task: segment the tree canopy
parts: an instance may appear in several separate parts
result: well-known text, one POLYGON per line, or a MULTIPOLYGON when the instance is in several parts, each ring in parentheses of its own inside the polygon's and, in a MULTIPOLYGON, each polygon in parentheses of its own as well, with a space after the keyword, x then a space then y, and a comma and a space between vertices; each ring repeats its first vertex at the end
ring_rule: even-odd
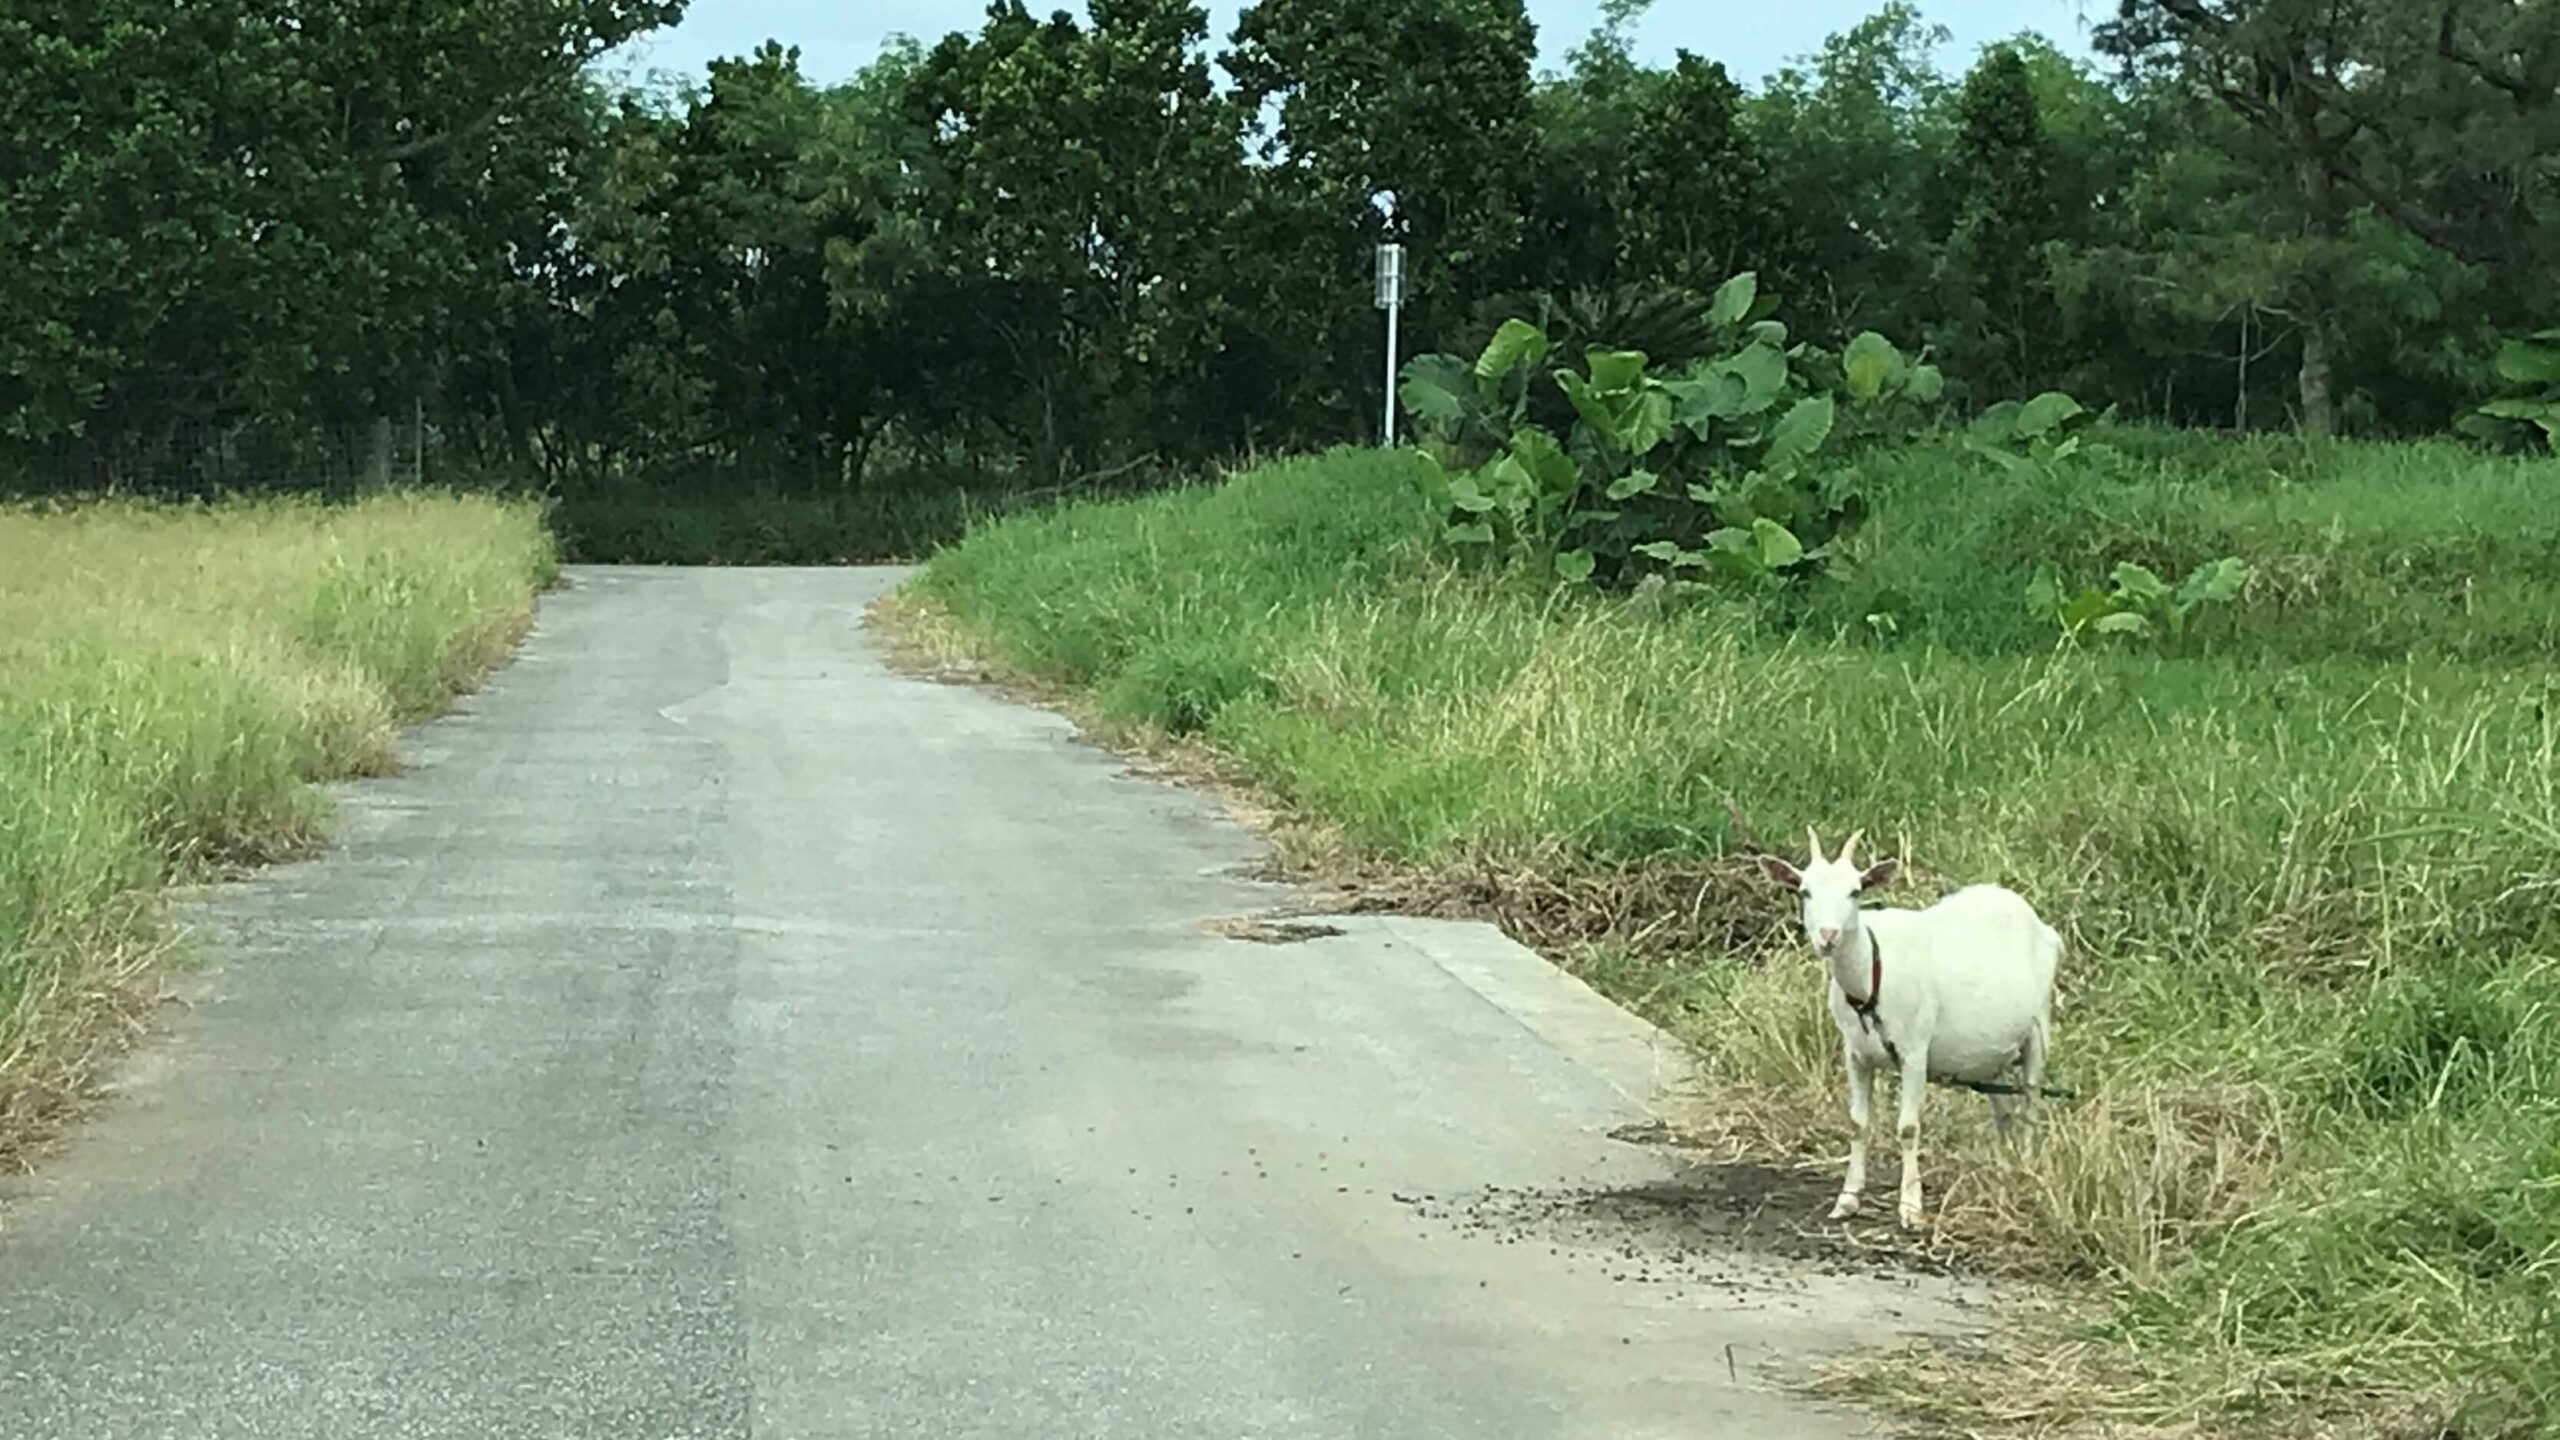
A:
POLYGON ((360 468, 396 416, 456 456, 568 485, 656 480, 813 492, 954 471, 1039 487, 1370 433, 1382 398, 1368 255, 1383 237, 1409 245, 1414 346, 1461 344, 1496 309, 1542 295, 1620 343, 1742 270, 1759 271, 1827 342, 1870 328, 1926 339, 1964 405, 2049 387, 2170 423, 2403 433, 2443 430, 2500 390, 2500 350, 2560 317, 2560 0, 2121 0, 2093 67, 2023 35, 1946 74, 1925 12, 1897 0, 1754 88, 1700 54, 1645 64, 1627 39, 1647 0, 1617 0, 1548 73, 1522 0, 1254 0, 1221 38, 1195 0, 1093 0, 1086 19, 995 0, 975 30, 893 47, 843 84, 815 84, 778 44, 664 86, 628 90, 599 78, 596 57, 680 13, 680 0, 311 0, 281 9, 220 0, 97 0, 0 14, 0 245, 20 260, 0 313, 0 436, 13 482, 204 486, 208 455, 267 454, 273 482, 360 468))

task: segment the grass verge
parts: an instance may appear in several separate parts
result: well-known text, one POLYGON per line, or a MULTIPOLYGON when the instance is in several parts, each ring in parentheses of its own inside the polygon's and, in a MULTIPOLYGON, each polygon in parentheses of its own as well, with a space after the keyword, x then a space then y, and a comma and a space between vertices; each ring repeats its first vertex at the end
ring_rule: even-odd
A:
POLYGON ((121 503, 0 509, 0 1156, 41 1134, 79 1092, 134 1015, 135 980, 165 948, 155 902, 164 886, 295 852, 320 836, 327 806, 313 782, 380 772, 392 762, 396 726, 433 712, 500 662, 530 617, 532 594, 554 574, 553 549, 533 507, 476 498, 390 496, 336 507, 294 501, 183 508, 121 503))
POLYGON ((1354 452, 1259 468, 1214 487, 995 522, 933 560, 908 601, 1002 667, 1076 689, 1106 719, 1212 749, 1282 809, 1322 828, 1346 863, 1490 912, 1700 1048, 1720 1086, 1713 1139, 1739 1153, 1834 1165, 1845 1140, 1833 1037, 1783 903, 1730 863, 1726 795, 1776 837, 1860 827, 1913 864, 1917 900, 1962 881, 2000 880, 2033 898, 2069 940, 2056 1078, 2079 1091, 2028 1152, 1995 1150, 1972 1100, 1933 1096, 1931 1195, 1946 1244, 2066 1282, 2090 1302, 2087 1323, 2012 1337, 1995 1353, 1863 1368, 1906 1379, 1902 1401, 1961 1428, 2227 1430, 2337 1419, 2457 1417, 2464 1434, 2535 1434, 2560 1423, 2560 950, 2560 689, 2550 666, 2557 521, 2520 500, 2552 474, 2432 447, 2305 447, 2268 458, 2215 441, 2129 435, 2123 464, 2065 500, 2010 489, 1925 448, 1896 457, 1860 560, 1935 605, 1890 645, 1845 622, 1853 597, 1653 613, 1458 572, 1434 553, 1399 460, 1354 452), (2007 535, 2094 561, 2237 550, 2264 576, 2233 614, 2174 650, 2063 651, 2008 618, 2033 548, 1991 562, 2003 509, 2100 516, 2007 535))

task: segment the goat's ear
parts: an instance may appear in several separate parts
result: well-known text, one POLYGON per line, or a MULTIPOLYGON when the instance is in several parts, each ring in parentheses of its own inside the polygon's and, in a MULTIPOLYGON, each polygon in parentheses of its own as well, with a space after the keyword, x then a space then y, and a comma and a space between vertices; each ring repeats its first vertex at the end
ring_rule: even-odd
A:
POLYGON ((1874 890, 1890 884, 1899 876, 1900 863, 1897 859, 1888 858, 1877 861, 1861 873, 1860 890, 1874 890))
POLYGON ((1773 855, 1762 855, 1758 861, 1764 874, 1773 881, 1791 888, 1800 888, 1802 881, 1801 872, 1786 860, 1773 855))

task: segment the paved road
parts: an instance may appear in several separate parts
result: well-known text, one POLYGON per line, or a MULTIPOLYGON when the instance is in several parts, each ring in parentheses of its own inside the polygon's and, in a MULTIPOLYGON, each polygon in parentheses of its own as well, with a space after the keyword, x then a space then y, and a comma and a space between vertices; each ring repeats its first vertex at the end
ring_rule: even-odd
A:
POLYGON ((1388 923, 1287 947, 1217 937, 1201 925, 1281 898, 1230 873, 1254 848, 1204 800, 1127 775, 1048 717, 966 690, 893 678, 868 654, 857 616, 886 573, 588 570, 548 601, 524 657, 483 696, 413 736, 408 775, 350 789, 341 845, 206 903, 216 959, 177 1034, 147 1048, 119 1098, 10 1202, 0 1246, 0 1436, 11 1440, 833 1437, 1371 1437, 1842 1436, 1859 1428, 1753 1384, 1754 1362, 1872 1340, 1933 1305, 1922 1291, 1727 1267, 1743 1284, 1636 1284, 1598 1240, 1448 1223, 1409 1202, 1506 1187, 1644 1185, 1668 1163, 1606 1134, 1640 1114, 1651 1065, 1640 1030, 1481 930, 1388 923))

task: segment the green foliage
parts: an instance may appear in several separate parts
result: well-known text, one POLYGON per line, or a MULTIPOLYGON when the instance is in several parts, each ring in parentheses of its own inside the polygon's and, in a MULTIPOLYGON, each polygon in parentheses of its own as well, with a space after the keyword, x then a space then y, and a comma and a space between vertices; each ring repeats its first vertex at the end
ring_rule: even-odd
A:
POLYGON ((1783 198, 1777 236, 1764 255, 1743 257, 1799 298, 1804 326, 1819 337, 1844 337, 1865 329, 1906 336, 1923 335, 1934 305, 1926 292, 1926 270, 1912 268, 1934 250, 1946 224, 1947 190, 1940 183, 1951 141, 1946 83, 1933 58, 1948 36, 1911 4, 1892 0, 1822 46, 1807 64, 1779 70, 1744 109, 1743 128, 1766 168, 1770 191, 1783 198))
POLYGON ((2087 424, 2079 453, 2059 467, 1991 465, 1958 435, 1934 434, 1849 461, 1877 518, 1855 538, 1853 580, 1806 591, 1801 620, 1820 633, 1865 633, 1867 614, 1892 613, 1898 646, 1971 655, 2032 653, 2053 648, 2058 626, 2021 602, 2039 566, 2081 587, 2107 584, 2115 565, 2131 560, 2172 581, 2225 556, 2247 561, 2254 577, 2237 602, 2198 613, 2188 635, 2173 641, 2162 628, 2141 644, 2150 654, 2247 653, 2286 663, 2317 663, 2343 655, 2382 664, 2416 655, 2465 663, 2540 666, 2560 655, 2560 506, 2551 505, 2548 459, 2494 454, 2453 442, 2342 445, 2277 434, 2237 438, 2114 423, 2087 424))
POLYGON ((1522 158, 1537 149, 1532 74, 1537 36, 1520 0, 1255 0, 1241 7, 1221 67, 1235 80, 1239 146, 1261 155, 1220 253, 1232 302, 1255 316, 1234 380, 1237 403, 1261 426, 1306 421, 1300 433, 1319 444, 1374 430, 1384 402, 1378 379, 1365 371, 1346 383, 1343 357, 1374 351, 1377 317, 1369 302, 1373 245, 1391 237, 1408 245, 1408 333, 1423 343, 1454 326, 1477 298, 1526 283, 1527 185, 1522 158), (1395 197, 1392 222, 1371 203, 1381 193, 1395 197))
MULTIPOLYGON (((1959 409, 2051 388, 2131 419, 2431 433, 2455 415, 2518 439, 2543 398, 2498 376, 2500 342, 2560 324, 2552 172, 2560 120, 2538 7, 2346 5, 2329 24, 2304 7, 2201 0, 2180 13, 2140 0, 2107 42, 2136 65, 2103 71, 2028 35, 1992 48, 1961 78, 1939 69, 1940 34, 1914 5, 1894 3, 1749 89, 1708 57, 1640 58, 1630 0, 1543 77, 1522 0, 1259 0, 1220 49, 1200 0, 1115 0, 1060 19, 1007 0, 962 34, 892 45, 843 85, 814 84, 779 44, 643 89, 600 80, 585 62, 675 15, 676 0, 486 1, 358 14, 341 0, 297 9, 290 27, 238 2, 121 1, 0 23, 0 246, 22 258, 0 334, 0 485, 183 492, 340 486, 420 441, 432 474, 525 477, 570 500, 679 485, 695 498, 897 508, 868 490, 947 510, 937 486, 1046 494, 1372 433, 1382 399, 1367 275, 1374 241, 1409 243, 1412 348, 1474 357, 1502 319, 1530 319, 1573 366, 1590 350, 1639 351, 1666 382, 1731 349, 1710 313, 1718 281, 1747 270, 1792 297, 1787 349, 1810 394, 1870 384, 1877 352, 1846 353, 1867 332, 1921 346, 1959 409)), ((1563 438, 1582 418, 1540 371, 1525 419, 1563 438)), ((1878 405, 1845 407, 1824 450, 1850 450, 1893 425, 1878 405)))
POLYGON ((2194 614, 2202 607, 2231 604, 2240 598, 2249 577, 2249 566, 2234 556, 2200 564, 2173 588, 2150 568, 2130 561, 2115 565, 2109 586, 2070 590, 2052 565, 2041 566, 2027 588, 2026 601, 2030 614, 2059 626, 2065 643, 2076 643, 2089 634, 2130 638, 2184 635, 2194 614))
POLYGON ((2524 339, 2509 340, 2498 354, 2497 371, 2514 393, 2483 403, 2462 426, 2473 434, 2495 435, 2516 423, 2530 424, 2540 429, 2549 448, 2560 452, 2560 329, 2550 329, 2524 339))
POLYGON ((397 24, 357 0, 313 0, 280 24, 273 8, 232 0, 174 7, 163 0, 103 0, 70 7, 11 7, 0 28, 0 250, 13 257, 8 318, 0 330, 0 438, 66 448, 110 475, 147 463, 172 427, 216 415, 279 410, 313 425, 349 425, 408 408, 448 355, 492 346, 518 307, 511 252, 529 267, 554 250, 558 149, 591 115, 582 69, 591 55, 679 14, 680 0, 474 0, 410 9, 397 24))
POLYGON ((1192 0, 1118 0, 1095 7, 1089 26, 1061 14, 1041 23, 1019 6, 995 7, 978 37, 949 36, 924 59, 904 99, 910 124, 928 135, 936 180, 922 205, 926 229, 940 243, 938 282, 966 324, 1000 341, 983 363, 993 392, 975 397, 971 409, 996 423, 1028 458, 1031 478, 1046 485, 1124 459, 1122 435, 1168 439, 1182 432, 1174 417, 1211 384, 1223 330, 1215 300, 1231 279, 1218 265, 1244 177, 1236 104, 1217 94, 1209 72, 1206 13, 1192 0))
POLYGON ((1937 398, 1942 383, 1934 368, 1911 359, 1878 334, 1863 334, 1837 357, 1789 340, 1748 271, 1720 285, 1699 318, 1716 340, 1707 354, 1668 376, 1641 351, 1587 348, 1582 365, 1538 373, 1550 344, 1540 327, 1517 317, 1502 324, 1471 367, 1450 356, 1422 355, 1408 365, 1399 393, 1431 442, 1418 461, 1417 480, 1452 544, 1551 572, 1565 581, 1628 589, 1643 584, 1691 588, 1712 578, 1766 588, 1820 570, 1865 514, 1855 486, 1814 463, 1843 431, 1844 412, 1861 417, 1861 439, 1937 398), (1551 388, 1570 411, 1569 428, 1544 422, 1536 401, 1551 388))
POLYGON ((2258 147, 2261 213, 2278 216, 2295 240, 2275 256, 2283 309, 2299 331, 2297 394, 2303 427, 2324 435, 2354 416, 2336 393, 2343 351, 2354 330, 2356 269, 2376 228, 2395 232, 2512 290, 2507 302, 2547 311, 2554 288, 2550 238, 2560 219, 2560 188, 2546 159, 2560 133, 2560 72, 2551 68, 2552 16, 2540 4, 2270 4, 2255 0, 2126 0, 2118 19, 2098 29, 2099 49, 2137 65, 2173 68, 2228 107, 2258 147))
POLYGON ((2456 1115, 2495 1098, 2501 1061, 2515 1050, 2519 1032, 2528 1028, 2512 998, 2477 974, 2432 973, 2402 977, 2376 990, 2349 1030, 2334 1091, 2337 1101, 2376 1118, 2405 1116, 2425 1109, 2456 1115))
POLYGON ((2085 436, 2075 432, 2091 417, 2085 407, 2068 394, 2049 390, 2026 401, 2005 400, 1987 408, 1971 422, 1964 435, 1971 449, 2011 469, 2048 468, 2068 463, 2081 455, 2085 436))
MULTIPOLYGON (((1601 27, 1569 56, 1570 74, 1542 86, 1535 97, 1538 137, 1524 257, 1528 276, 1552 288, 1611 290, 1630 285, 1701 291, 1769 252, 1781 229, 1780 209, 1757 145, 1743 127, 1747 97, 1721 64, 1683 51, 1669 69, 1649 69, 1636 62, 1627 28, 1646 5, 1631 0, 1611 11, 1601 27)), ((1603 336, 1594 342, 1641 349, 1666 362, 1687 358, 1628 336, 1603 336)), ((1512 304, 1504 313, 1528 313, 1512 304)))
POLYGON ((593 564, 804 565, 913 561, 962 536, 973 516, 1003 508, 1008 498, 1001 491, 975 492, 958 482, 929 483, 919 479, 836 494, 703 494, 704 487, 642 483, 575 487, 557 498, 547 517, 568 561, 593 564))
POLYGON ((1958 133, 1948 177, 1957 194, 1957 217, 1941 258, 1940 292, 1949 311, 1932 332, 1934 343, 1978 395, 2014 395, 2051 373, 2052 338, 2061 325, 2041 252, 2060 235, 2057 154, 2048 137, 2029 64, 2014 47, 1993 47, 1966 79, 1956 103, 1958 133))

